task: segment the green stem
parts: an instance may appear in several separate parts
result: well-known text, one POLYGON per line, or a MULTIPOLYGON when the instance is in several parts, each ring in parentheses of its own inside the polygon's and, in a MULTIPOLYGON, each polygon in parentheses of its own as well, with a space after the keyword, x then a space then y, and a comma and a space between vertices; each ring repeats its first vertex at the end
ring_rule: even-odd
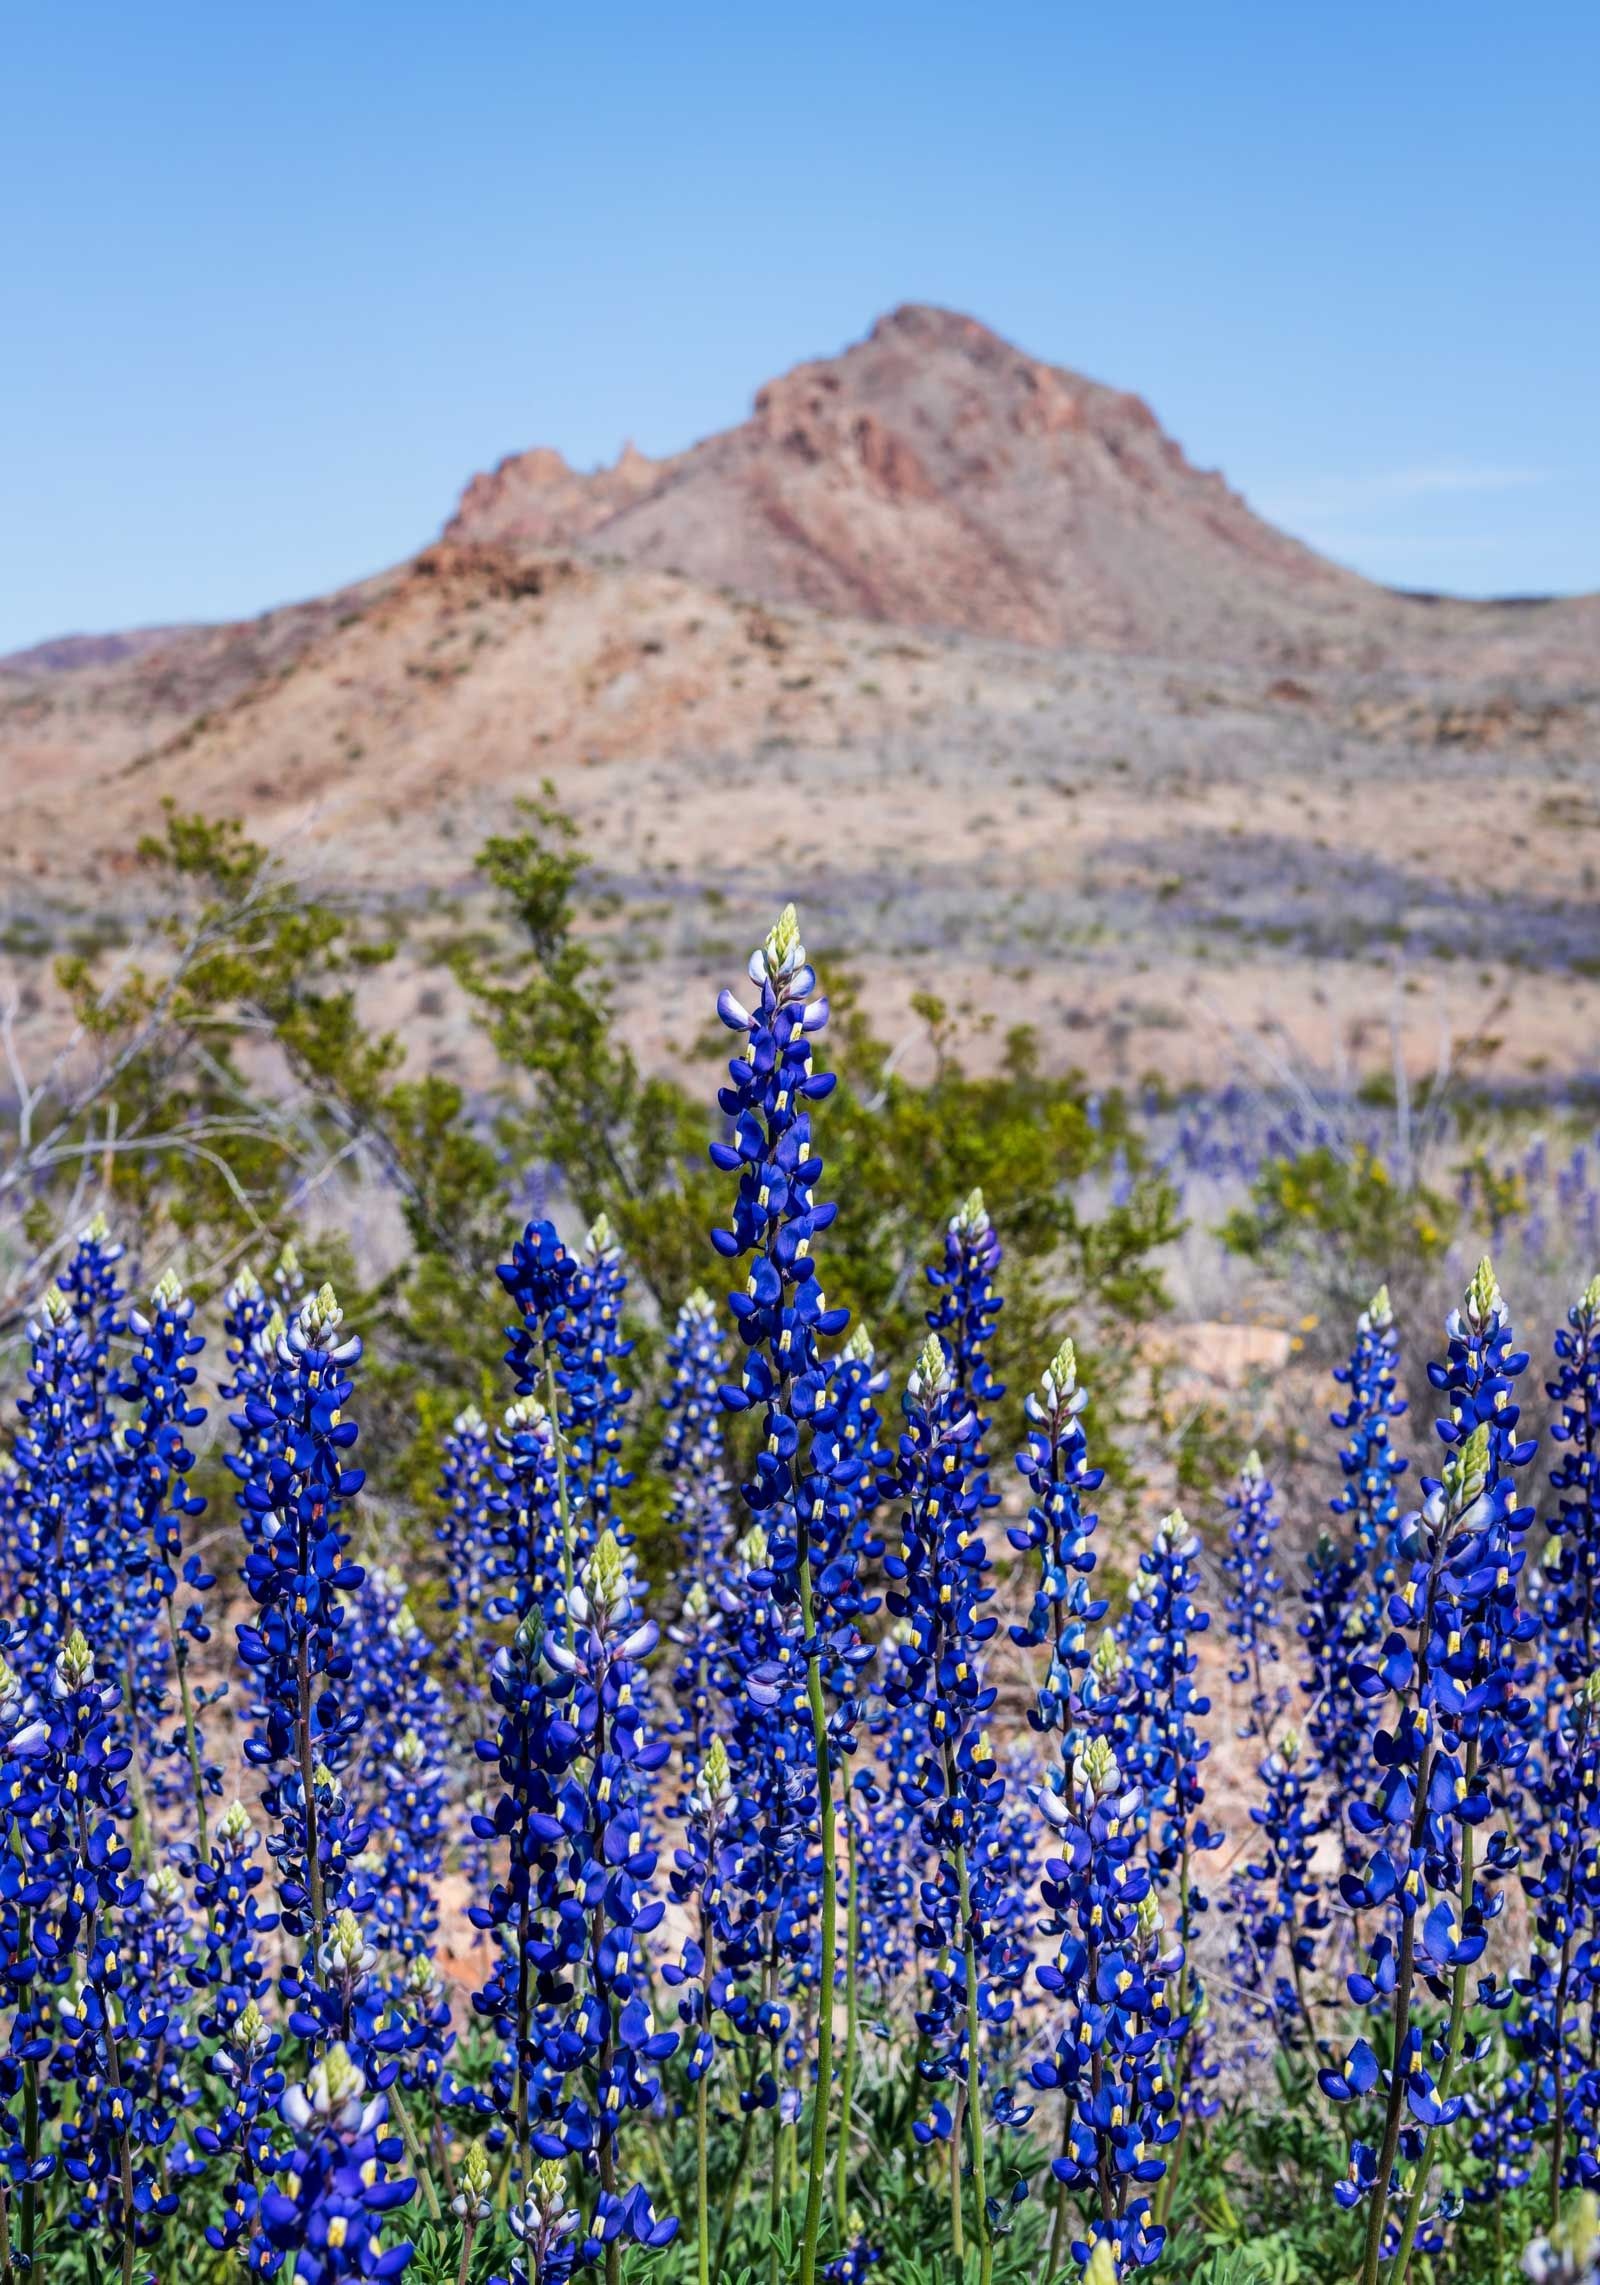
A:
POLYGON ((696 2088, 698 2267, 700 2285, 709 2285, 710 2275, 707 2085, 708 2074, 702 2073, 696 2088))
MULTIPOLYGON (((711 2024, 714 1965, 714 1935, 702 1900, 701 1920, 705 2030, 712 2049, 696 2086, 697 2194, 697 2240, 699 2285, 710 2285, 708 2126, 709 2081, 716 2058, 715 2036, 711 2024)), ((716 1842, 714 1830, 710 1842, 716 1842)))
POLYGON ((965 2265, 965 2237, 960 2162, 960 2152, 965 2113, 965 2089, 958 2086, 955 2099, 955 2111, 949 2145, 948 2166, 948 2189, 950 2209, 951 2247, 956 2281, 959 2285, 965 2265))
POLYGON ((841 2083, 840 2125, 835 2164, 836 2211, 841 2244, 848 2230, 850 2152, 854 2087, 859 2047, 859 1957, 860 1935, 859 1884, 856 1828, 847 1789, 845 1795, 845 1830, 847 1861, 846 1951, 845 1976, 846 1998, 846 2041, 841 2083))
MULTIPOLYGON (((1046 2281, 1053 2280, 1061 2269, 1065 2246, 1068 2200, 1068 2186, 1064 2180, 1056 2179, 1054 2209, 1047 2261, 1046 2281)), ((1070 2135, 1073 2116, 1073 2104, 1069 2093, 1063 2090, 1062 2106, 1061 2156, 1067 2157, 1070 2147, 1070 2135)))
POLYGON ((203 1770, 188 1670, 188 1642, 177 1626, 172 1596, 166 1597, 166 1615, 180 1691, 187 1755, 191 1776, 196 1812, 200 1861, 204 1863, 209 1858, 209 1839, 203 1770))
POLYGON ((806 1639, 807 1695, 810 1709, 821 1828, 822 1883, 817 2065, 799 2285, 816 2285, 817 2255, 827 2163, 827 2136, 832 2083, 834 2038, 833 2019, 837 1945, 837 1880, 835 1815, 820 1650, 816 1643, 810 1554, 803 1517, 800 1521, 799 1577, 802 1619, 806 1639))
POLYGON ((563 1586, 568 1632, 572 1627, 571 1610, 575 1576, 575 1556, 574 1533, 566 1470, 566 1449, 559 1409, 559 1394, 554 1359, 547 1355, 545 1369, 546 1403, 551 1425, 556 1475, 557 1503, 562 1533, 563 1586))
POLYGON ((456 2285, 467 2285, 473 2244, 477 2226, 475 2215, 469 2213, 464 2223, 462 2246, 456 2281, 456 2285))
POLYGON ((1569 1871, 1567 1895, 1567 1934, 1564 1940, 1554 2011, 1555 2109, 1552 2140, 1549 2231, 1553 2237, 1560 2226, 1566 2119, 1564 2049, 1564 2021, 1570 1976, 1573 1935, 1571 1908, 1574 1866, 1569 1871))
MULTIPOLYGON (((24 2139, 31 2172, 40 2155, 40 2100, 37 2061, 29 2061, 25 2066, 24 2109, 24 2139)), ((37 2209, 37 2184, 31 2177, 24 2185, 22 2203, 22 2249, 31 2277, 37 2278, 43 2273, 35 2258, 35 2244, 37 2209)))
POLYGON ((133 1650, 130 1643, 125 1652, 124 1679, 124 1697, 131 1750, 131 1772, 134 1807, 133 1851, 135 1863, 147 1874, 152 1863, 151 1822, 145 1773, 139 1743, 141 1728, 137 1705, 133 1650))
MULTIPOLYGON (((1563 1904, 1563 1921, 1566 1929, 1553 2012, 1553 2049, 1555 2068, 1555 2109, 1552 2140, 1550 2207, 1550 2233, 1554 2236, 1560 2225, 1566 2120, 1566 2075, 1564 2067, 1565 2018, 1570 1982, 1572 1949, 1575 1932, 1573 1905, 1578 1858, 1578 1841, 1574 1833, 1570 1850, 1563 1904)), ((1581 1765, 1590 1709, 1586 1700, 1579 1706, 1574 1767, 1581 1765)))
MULTIPOLYGON (((601 1970, 604 1923, 604 1903, 596 1903, 591 1920, 590 1992, 603 2008, 605 2028, 596 2068, 597 2084, 606 2085, 615 2058, 616 2008, 614 1991, 605 1983, 601 1970)), ((614 2138, 602 2113, 599 2132, 598 2166, 602 2190, 613 2197, 617 2189, 614 2138)), ((604 1695, 601 1691, 594 1735, 591 1778, 601 1770, 607 1748, 607 1729, 604 1695)), ((605 2285, 621 2285, 621 2243, 615 2236, 605 2244, 605 2285)))
POLYGON ((516 2018, 515 2155, 522 2195, 526 2195, 529 2184, 529 2063, 531 2002, 529 1988, 528 1952, 531 1941, 532 1924, 529 1900, 525 1894, 519 1905, 516 2018))
MULTIPOLYGON (((715 2274, 721 2278, 734 2207, 747 2165, 753 2134, 755 2115, 747 2100, 742 2107, 741 2129, 733 2167, 722 2198, 714 2263, 715 2274)), ((752 2042, 744 2091, 746 2099, 753 2093, 759 2060, 759 2051, 752 2042)))
POLYGON ((1174 2106, 1181 2122, 1154 2203, 1155 2219, 1165 2225, 1175 2191, 1187 2124, 1182 2115, 1193 2028, 1188 2020, 1193 2002, 1193 1982, 1190 1953, 1191 1935, 1191 1856, 1186 1823, 1180 1852, 1178 1934, 1185 1950, 1177 1991, 1177 2008, 1186 2025, 1173 2061, 1174 2106))
POLYGON ((967 2015, 967 2111, 971 2141, 976 2227, 979 2251, 979 2285, 990 2285, 993 2257, 986 2202, 985 2136, 981 2097, 977 1952, 971 1904, 969 1872, 965 1845, 958 1845, 955 1854, 963 1932, 967 2015))
MULTIPOLYGON (((1428 2185, 1430 2157, 1437 2129, 1431 2126, 1425 2129, 1413 2184, 1389 2276, 1389 2285, 1404 2285, 1419 2220, 1428 2185)), ((1438 2099, 1441 2105, 1448 2101, 1461 2054, 1465 2027, 1467 1966, 1459 1963, 1453 1974, 1447 2055, 1438 2086, 1438 2099)), ((1475 1829, 1468 1824, 1463 1831, 1458 1926, 1463 1928, 1472 1897, 1475 1853, 1475 1829)), ((1474 1739, 1466 1757, 1466 1783, 1469 1791, 1478 1766, 1478 1744, 1474 1739)))
MULTIPOLYGON (((132 2285, 135 2256, 135 2206, 130 2131, 130 2108, 123 2090, 118 2043, 118 2025, 110 1992, 96 1985, 103 2016, 108 2085, 118 2099, 118 2146, 119 2176, 122 2195, 122 2237, 121 2262, 123 2285, 132 2285)), ((87 1869, 91 1861, 86 1812, 81 1795, 76 1810, 81 1865, 87 1869)), ((87 1922, 83 1955, 86 1966, 94 1957, 98 1943, 99 1917, 95 1911, 87 1922)))
POLYGON ((388 2099, 415 2171, 421 2182, 430 2214, 435 2221, 442 2221, 442 2210, 430 2167, 396 2082, 388 2089, 388 2099))
POLYGON ((779 2262, 778 2235, 782 2204, 782 2137, 781 2104, 775 2103, 772 2110, 769 2196, 769 2285, 779 2285, 779 2262))
MULTIPOLYGON (((1388 2207, 1388 2186, 1398 2144, 1405 2092, 1399 2061, 1409 2027, 1410 2002, 1415 1960, 1415 1913, 1405 1915, 1397 1967, 1391 2021, 1392 2070, 1384 2136, 1376 2168, 1362 2272, 1362 2285, 1377 2285, 1384 2225, 1388 2207)), ((1429 1759, 1425 1756, 1419 1779, 1418 1802, 1424 1802, 1429 1759)))
POLYGON ((309 1902, 312 1922, 310 1956, 315 1963, 321 1951, 324 1932, 324 1892, 320 1862, 315 1770, 311 1731, 311 1700, 308 1637, 302 1633, 298 1648, 298 1731, 299 1759, 302 1788, 309 1902))
MULTIPOLYGON (((34 2258, 37 2210, 37 2182, 32 2178, 40 2153, 40 2110, 38 2064, 31 2060, 24 2065, 24 2148, 28 2169, 21 2196, 21 2253, 30 2277, 38 2276, 34 2258)), ((28 1959, 32 1941, 32 1911, 25 1905, 19 1911, 17 1962, 28 1959)), ((27 1864, 25 1851, 19 1830, 13 1826, 12 1847, 20 1863, 27 1864)))

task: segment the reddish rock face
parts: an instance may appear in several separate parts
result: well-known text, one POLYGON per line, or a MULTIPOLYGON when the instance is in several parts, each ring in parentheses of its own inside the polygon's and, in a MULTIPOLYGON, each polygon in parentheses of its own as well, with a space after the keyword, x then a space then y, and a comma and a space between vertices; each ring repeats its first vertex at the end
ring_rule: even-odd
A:
POLYGON ((513 457, 469 485, 446 536, 525 547, 578 546, 781 602, 1052 647, 1094 647, 1181 655, 1285 657, 1340 648, 1379 602, 1376 591, 1259 520, 1217 475, 1194 469, 1142 400, 1029 357, 969 317, 912 304, 879 321, 868 338, 838 357, 804 364, 759 390, 749 421, 659 463, 628 448, 615 467, 579 475, 547 448, 513 457))

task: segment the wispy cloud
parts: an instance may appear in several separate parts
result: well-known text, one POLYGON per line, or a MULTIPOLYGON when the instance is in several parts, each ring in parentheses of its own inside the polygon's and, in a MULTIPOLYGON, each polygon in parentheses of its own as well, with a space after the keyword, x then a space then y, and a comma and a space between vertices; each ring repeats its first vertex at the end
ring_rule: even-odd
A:
POLYGON ((1549 482, 1549 471, 1533 467, 1495 464, 1437 463, 1357 474, 1319 476, 1256 494, 1253 502, 1259 512, 1280 523, 1337 520, 1349 515, 1365 515, 1436 498, 1477 497, 1519 490, 1549 482))

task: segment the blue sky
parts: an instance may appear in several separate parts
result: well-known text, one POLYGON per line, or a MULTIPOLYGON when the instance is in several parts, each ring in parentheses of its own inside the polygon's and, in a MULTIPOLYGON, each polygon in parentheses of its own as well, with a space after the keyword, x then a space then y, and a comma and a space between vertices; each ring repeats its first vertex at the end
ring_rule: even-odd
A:
POLYGON ((969 310, 1036 353, 1144 394, 1198 462, 1221 467, 1262 511, 1380 579, 1480 592, 1600 586, 1599 12, 1591 2, 1173 5, 812 3, 808 8, 334 0, 255 7, 78 1, 11 11, 0 83, 0 650, 63 631, 241 614, 358 577, 426 541, 472 470, 539 441, 588 466, 633 440, 660 453, 741 417, 757 384, 803 356, 836 350, 902 299, 969 310))

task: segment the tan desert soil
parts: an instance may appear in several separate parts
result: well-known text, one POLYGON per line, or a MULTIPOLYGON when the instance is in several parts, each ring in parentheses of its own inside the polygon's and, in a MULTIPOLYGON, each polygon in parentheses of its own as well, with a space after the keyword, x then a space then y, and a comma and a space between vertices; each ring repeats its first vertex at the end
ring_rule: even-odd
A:
POLYGON ((1216 1079, 1237 1063, 1244 1036, 1284 1032, 1278 1051, 1324 1067, 1386 1056, 1392 1016, 1417 1067, 1494 1014, 1491 1068, 1505 1080, 1560 1079, 1588 1067, 1600 1009, 1600 597, 1501 606, 1398 597, 1333 566, 1260 521, 1218 476, 1196 472, 1139 401, 1028 357, 965 318, 913 307, 882 320, 865 343, 771 383, 747 423, 672 459, 577 475, 548 450, 520 455, 469 485, 445 538, 376 580, 242 625, 60 643, 0 663, 0 787, 5 949, 25 968, 39 948, 141 920, 151 889, 129 853, 164 801, 238 815, 317 884, 383 907, 405 931, 405 954, 376 992, 420 1060, 469 1067, 458 1010, 430 952, 484 835, 512 824, 517 799, 550 778, 620 900, 625 1000, 645 1058, 675 1060, 778 901, 798 898, 813 952, 865 975, 892 1037, 915 990, 933 986, 981 1023, 1034 1022, 1048 1060, 1110 1078, 1216 1079))

